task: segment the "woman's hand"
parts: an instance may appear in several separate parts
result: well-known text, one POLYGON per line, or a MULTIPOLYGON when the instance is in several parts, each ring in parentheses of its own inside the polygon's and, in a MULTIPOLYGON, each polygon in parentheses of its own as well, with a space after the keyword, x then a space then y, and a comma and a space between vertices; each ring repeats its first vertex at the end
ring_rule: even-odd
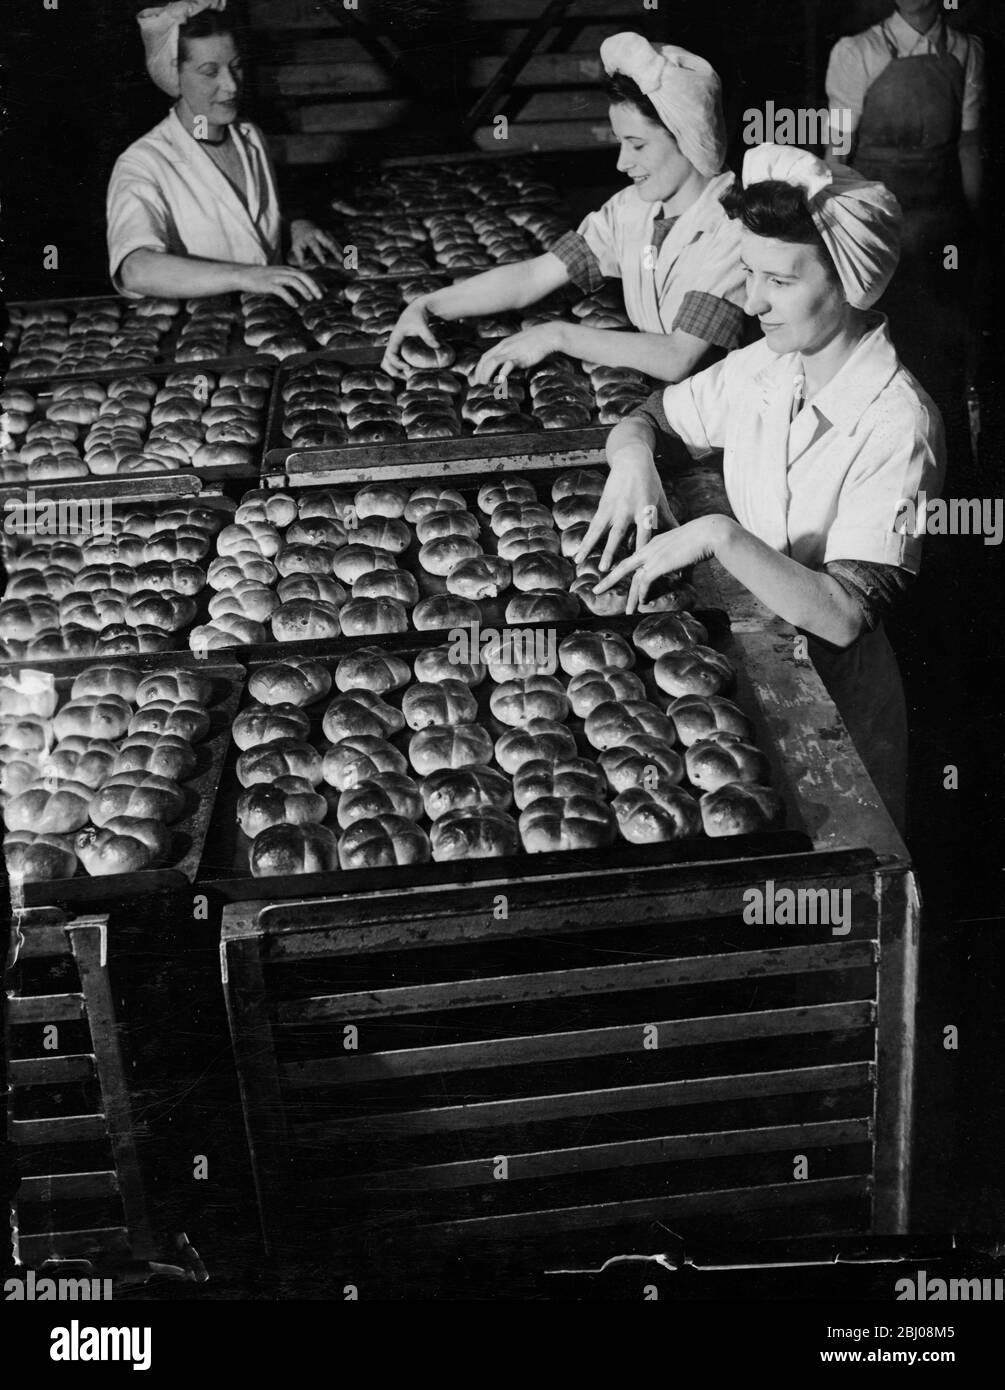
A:
POLYGON ((440 345, 429 325, 429 315, 426 296, 420 296, 407 305, 401 314, 390 335, 381 364, 382 369, 392 376, 401 378, 407 375, 407 365, 400 356, 400 346, 407 337, 418 337, 434 348, 440 345))
POLYGON ((290 225, 291 249, 291 260, 295 266, 306 266, 312 257, 319 265, 332 258, 342 261, 342 250, 332 237, 308 219, 294 219, 290 225))
POLYGON ((534 326, 499 341, 482 356, 475 371, 473 379, 475 384, 488 384, 498 374, 498 380, 505 380, 515 368, 525 369, 536 365, 546 357, 561 350, 562 326, 558 321, 534 326))
POLYGON ((718 514, 695 519, 650 540, 646 546, 618 565, 594 587, 597 594, 602 593, 630 574, 632 578, 626 609, 627 613, 633 613, 644 602, 653 583, 661 577, 679 572, 700 562, 714 557, 725 539, 726 531, 736 523, 724 515, 718 514))
POLYGON ((298 305, 298 300, 321 299, 322 291, 314 279, 304 271, 288 265, 272 266, 247 266, 241 268, 238 287, 243 292, 275 295, 295 309, 298 305))
POLYGON ((621 452, 618 462, 611 464, 608 478, 595 515, 574 558, 577 565, 591 554, 606 533, 607 540, 600 563, 600 570, 606 571, 628 531, 634 526, 636 551, 641 550, 660 526, 674 527, 678 524, 670 508, 650 450, 640 447, 634 450, 621 452))

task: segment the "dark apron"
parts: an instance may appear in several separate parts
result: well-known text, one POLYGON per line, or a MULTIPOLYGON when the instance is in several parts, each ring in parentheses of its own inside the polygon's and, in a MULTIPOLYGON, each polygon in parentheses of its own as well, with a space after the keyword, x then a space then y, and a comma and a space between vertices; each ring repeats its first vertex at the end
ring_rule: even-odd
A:
POLYGON ((901 836, 905 834, 907 767, 907 714, 898 663, 882 625, 864 634, 845 650, 829 646, 810 636, 808 642, 809 655, 846 726, 857 751, 901 836))
POLYGON ((891 53, 891 61, 867 91, 858 131, 854 166, 864 177, 882 182, 896 195, 904 211, 903 255, 927 257, 937 252, 941 263, 942 247, 957 240, 966 222, 958 149, 961 128, 964 82, 964 67, 948 52, 946 30, 943 22, 939 53, 902 58, 884 25, 882 33, 891 53))

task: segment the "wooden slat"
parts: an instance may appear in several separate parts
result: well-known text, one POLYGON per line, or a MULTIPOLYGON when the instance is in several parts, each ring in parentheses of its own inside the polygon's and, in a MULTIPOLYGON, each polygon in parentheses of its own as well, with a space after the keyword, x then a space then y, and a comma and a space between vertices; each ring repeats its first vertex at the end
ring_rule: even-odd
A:
MULTIPOLYGON (((391 77, 373 61, 324 61, 311 47, 294 61, 258 67, 257 75, 277 88, 286 97, 380 94, 395 90, 391 77)), ((514 84, 518 88, 526 86, 576 86, 600 82, 604 76, 598 54, 540 53, 534 55, 518 75, 514 84)), ((470 88, 482 88, 489 83, 505 60, 504 54, 485 57, 476 57, 458 73, 470 88)))
POLYGON ((875 1010, 871 1001, 854 1002, 660 1021, 478 1041, 284 1064, 280 1069, 281 1078, 292 1087, 353 1084, 465 1070, 566 1061, 573 1058, 615 1056, 643 1052, 646 1028, 656 1027, 659 1049, 703 1045, 862 1028, 872 1025, 875 1010))
POLYGON ((775 1208, 790 1209, 870 1196, 871 1182, 867 1176, 850 1176, 735 1189, 712 1190, 594 1205, 543 1210, 442 1222, 419 1224, 413 1228, 427 1239, 456 1239, 538 1237, 559 1232, 629 1224, 637 1221, 660 1220, 715 1214, 738 1214, 775 1208))
POLYGON ((376 1114, 305 1121, 291 1120, 301 1141, 321 1142, 347 1137, 399 1137, 422 1134, 461 1132, 578 1118, 586 1115, 619 1114, 664 1108, 762 1099, 797 1094, 811 1094, 870 1087, 875 1072, 869 1061, 814 1067, 634 1085, 376 1114))
POLYGON ((352 150, 352 137, 338 132, 323 135, 283 134, 267 134, 266 141, 270 154, 275 162, 282 165, 306 165, 336 162, 347 157, 352 150))
MULTIPOLYGON (((309 39, 292 37, 286 32, 261 37, 259 46, 266 61, 294 65, 309 65, 339 63, 364 64, 373 61, 365 48, 349 36, 340 34, 334 29, 309 39)), ((539 57, 562 57, 576 54, 584 61, 597 62, 601 43, 614 32, 608 24, 568 22, 546 37, 544 47, 555 50, 539 57)), ((493 25, 489 36, 494 53, 504 56, 513 51, 521 40, 523 31, 520 26, 493 25)), ((474 62, 500 61, 474 58, 474 62)))
MULTIPOLYGON (((506 141, 498 140, 494 126, 482 127, 473 132, 472 138, 478 147, 488 153, 496 153, 502 144, 508 153, 568 150, 588 150, 600 147, 613 148, 615 143, 609 125, 592 119, 582 120, 535 122, 511 121, 506 141)), ((351 154, 354 142, 350 131, 329 132, 284 134, 272 132, 266 136, 269 150, 275 162, 285 165, 325 164, 346 158, 351 154)))
POLYGON ((90 1080, 95 1076, 95 1065, 93 1056, 89 1054, 66 1054, 22 1059, 11 1059, 8 1063, 8 1078, 12 1085, 43 1085, 90 1080))
MULTIPOLYGON (((293 117, 296 129, 303 133, 382 130, 399 126, 414 113, 414 106, 408 100, 382 99, 375 101, 354 101, 350 100, 303 105, 296 110, 293 117)), ((538 93, 529 97, 509 123, 509 131, 543 122, 603 121, 606 117, 609 103, 604 95, 591 89, 574 89, 558 93, 538 93)), ((505 109, 508 98, 505 94, 500 99, 500 108, 505 109)))
POLYGON ((580 120, 525 121, 521 119, 510 122, 506 141, 500 141, 492 124, 477 128, 472 135, 473 142, 482 150, 489 151, 504 143, 510 151, 543 152, 561 150, 588 150, 600 147, 615 147, 616 141, 608 123, 593 117, 580 120))
POLYGON ((152 1259, 156 1252, 150 1229, 136 1143, 137 1129, 133 1122, 129 1093, 119 1043, 119 1033, 108 969, 103 959, 105 945, 104 924, 95 920, 74 922, 69 928, 70 940, 81 981, 108 1137, 118 1178, 123 1208, 132 1251, 136 1258, 152 1259))
MULTIPOLYGON (((256 31, 281 32, 289 30, 337 30, 337 23, 328 9, 316 0, 250 0, 249 15, 251 26, 256 31)), ((543 0, 507 0, 505 8, 500 8, 499 0, 465 0, 465 19, 475 23, 500 21, 510 24, 527 24, 535 21, 543 7, 543 0)), ((627 19, 638 20, 641 7, 637 0, 576 0, 574 9, 563 23, 572 24, 585 19, 616 21, 621 28, 628 27, 622 21, 627 19)))
POLYGON ((16 1193, 17 1204, 37 1202, 48 1203, 61 1200, 98 1199, 117 1194, 119 1190, 117 1175, 113 1170, 101 1170, 92 1172, 49 1174, 43 1176, 23 1177, 16 1193))
POLYGON ((105 1116, 101 1114, 51 1117, 29 1120, 10 1120, 9 1125, 11 1138, 14 1143, 25 1145, 78 1142, 87 1142, 107 1139, 107 1128, 105 1116))
POLYGON ((266 1250, 271 1251, 281 1239, 281 1226, 277 1226, 277 1208, 282 1199, 282 1186, 291 1172, 286 1122, 281 1098, 270 1016, 262 970, 260 939, 220 942, 220 959, 226 1006, 262 1229, 266 1250))
POLYGON ((19 1235, 16 1243, 18 1260, 28 1267, 36 1267, 51 1259, 85 1258, 95 1254, 131 1254, 128 1230, 124 1227, 116 1226, 95 1229, 54 1232, 37 1235, 19 1235))
MULTIPOLYGON (((230 905, 223 911, 223 941, 266 938, 268 962, 331 959, 365 953, 549 936, 703 920, 710 950, 715 948, 723 929, 711 919, 741 916, 751 880, 750 860, 674 866, 671 876, 664 865, 600 869, 595 877, 585 878, 581 869, 535 881, 490 878, 474 889, 470 884, 445 884, 423 894, 412 889, 293 903, 252 903, 230 905), (509 900, 509 917, 498 920, 483 911, 485 899, 497 883, 509 900)), ((870 850, 854 850, 757 860, 757 879, 773 879, 777 890, 802 886, 852 892, 852 939, 872 939, 878 934, 878 908, 871 875, 877 864, 870 850)), ((816 928, 821 940, 833 940, 827 927, 816 928)))
POLYGON ((65 924, 54 921, 40 925, 22 929, 21 940, 18 944, 17 955, 18 960, 66 955, 70 952, 65 930, 65 924))
POLYGON ((877 1075, 875 1125, 877 1140, 873 1226, 878 1233, 901 1234, 910 1228, 911 1160, 915 1108, 916 1018, 921 920, 921 900, 914 872, 879 875, 879 888, 883 902, 882 968, 879 979, 879 1026, 877 1030, 877 1075))
MULTIPOLYGON (((507 1155, 506 1182, 531 1180, 572 1173, 598 1172, 618 1168, 700 1159, 764 1153, 866 1143, 870 1141, 870 1120, 856 1119, 671 1136, 507 1155)), ((495 1185, 499 1180, 496 1175, 497 1156, 466 1161, 413 1167, 336 1179, 335 1186, 343 1191, 404 1190, 441 1190, 495 1185)))
POLYGON ((400 99, 383 99, 373 102, 344 101, 300 106, 291 116, 294 129, 305 134, 377 130, 399 126, 414 109, 411 101, 400 99))
POLYGON ((33 996, 7 996, 8 1021, 11 1026, 80 1020, 84 1014, 83 996, 78 993, 67 993, 33 996))
POLYGON ((282 1001, 275 1009, 278 1024, 301 1024, 333 1019, 356 1022, 366 1018, 519 1003, 553 997, 565 999, 632 990, 690 986, 721 981, 852 969, 874 965, 875 949, 871 942, 840 942, 797 947, 530 973, 471 980, 458 980, 282 1001))

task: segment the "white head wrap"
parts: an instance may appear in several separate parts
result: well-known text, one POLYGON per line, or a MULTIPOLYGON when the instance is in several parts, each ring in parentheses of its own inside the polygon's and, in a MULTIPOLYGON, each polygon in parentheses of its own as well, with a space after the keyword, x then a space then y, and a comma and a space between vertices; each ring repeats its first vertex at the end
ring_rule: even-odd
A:
POLYGON ((180 94, 178 71, 178 31, 181 26, 201 11, 207 9, 224 10, 227 0, 173 0, 173 3, 141 11, 137 16, 144 45, 147 71, 154 83, 173 98, 180 94))
POLYGON ((664 124, 677 141, 682 153, 704 176, 713 177, 722 171, 725 155, 725 132, 721 101, 721 84, 715 71, 705 60, 677 46, 667 45, 657 49, 638 33, 622 32, 603 41, 600 50, 601 60, 607 74, 621 73, 633 80, 652 103, 664 124))
POLYGON ((899 262, 902 212, 896 197, 882 183, 867 180, 845 164, 828 165, 810 153, 792 146, 762 144, 746 152, 741 178, 744 187, 767 181, 785 182, 803 188, 811 217, 834 263, 848 301, 854 308, 867 309, 882 296, 899 262))

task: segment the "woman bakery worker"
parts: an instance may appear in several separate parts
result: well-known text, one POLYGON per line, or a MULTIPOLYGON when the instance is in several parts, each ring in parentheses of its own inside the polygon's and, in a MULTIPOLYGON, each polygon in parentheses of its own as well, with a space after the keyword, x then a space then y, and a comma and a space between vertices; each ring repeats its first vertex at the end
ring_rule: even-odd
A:
POLYGON ((322 294, 314 279, 302 269, 311 254, 339 253, 333 240, 307 220, 294 220, 290 227, 292 265, 280 264, 282 224, 270 162, 259 129, 237 118, 243 70, 224 0, 180 0, 138 14, 149 74, 158 87, 176 99, 167 117, 118 157, 107 194, 107 232, 111 278, 117 289, 128 296, 200 297, 238 290, 276 295, 291 304, 322 294))
POLYGON ((707 515, 654 538, 596 585, 599 592, 632 573, 629 610, 643 600, 656 577, 714 557, 770 609, 808 636, 809 652, 895 822, 903 828, 906 769, 906 714, 897 663, 882 626, 883 614, 920 566, 920 538, 904 519, 920 491, 937 495, 945 466, 942 421, 931 400, 896 358, 884 316, 869 311, 893 275, 899 255, 899 206, 885 187, 793 147, 762 145, 746 153, 741 184, 727 195, 724 206, 741 224, 748 311, 760 320, 764 338, 653 398, 639 414, 617 424, 608 440, 609 479, 596 517, 578 554, 586 556, 609 529, 605 562, 630 523, 661 496, 652 453, 659 430, 677 436, 695 457, 722 448, 725 488, 736 519, 707 515))
POLYGON ((540 257, 503 266, 416 299, 405 309, 389 340, 382 366, 396 376, 405 370, 398 350, 404 337, 418 336, 435 345, 429 315, 451 320, 524 308, 570 282, 585 293, 597 290, 608 276, 621 278, 626 310, 638 333, 614 331, 558 321, 531 327, 494 345, 481 361, 475 379, 484 383, 514 367, 528 368, 556 351, 601 365, 633 367, 668 382, 687 377, 712 347, 731 348, 738 343, 743 322, 738 228, 724 214, 718 198, 735 177, 723 169, 725 143, 719 79, 708 63, 678 47, 654 48, 639 34, 622 33, 605 40, 599 52, 609 78, 610 122, 621 149, 617 167, 631 182, 540 257))

